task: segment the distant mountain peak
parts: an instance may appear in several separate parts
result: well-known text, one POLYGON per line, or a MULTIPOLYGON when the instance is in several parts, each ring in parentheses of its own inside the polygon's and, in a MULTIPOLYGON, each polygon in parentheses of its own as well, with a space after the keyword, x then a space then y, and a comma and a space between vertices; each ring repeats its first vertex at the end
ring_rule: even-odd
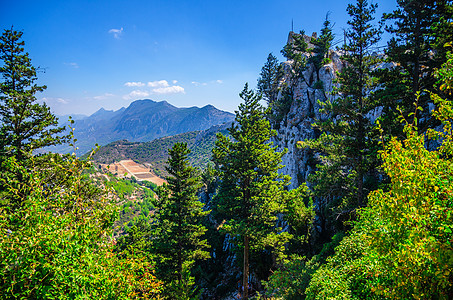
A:
POLYGON ((94 113, 92 115, 100 114, 105 112, 114 111, 112 110, 106 110, 106 109, 102 107, 94 113))
MULTIPOLYGON (((89 117, 76 123, 74 127, 78 129, 74 133, 78 140, 77 145, 80 149, 77 153, 84 153, 93 148, 95 144, 104 145, 113 141, 126 139, 133 142, 142 141, 150 141, 162 137, 194 131, 205 130, 213 126, 234 120, 234 114, 220 110, 209 104, 201 108, 197 107, 193 107, 179 108, 174 106, 166 101, 155 101, 148 99, 135 100, 126 108, 122 108, 116 111, 101 108, 89 117)), ((61 152, 67 152, 66 147, 58 147, 56 151, 61 152)))

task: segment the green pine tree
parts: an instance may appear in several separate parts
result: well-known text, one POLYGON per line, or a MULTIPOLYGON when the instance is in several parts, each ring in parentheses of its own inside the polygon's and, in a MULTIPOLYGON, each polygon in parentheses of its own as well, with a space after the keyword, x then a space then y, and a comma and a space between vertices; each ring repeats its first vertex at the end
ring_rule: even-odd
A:
POLYGON ((306 54, 309 50, 307 41, 305 40, 306 36, 304 31, 300 31, 299 35, 291 32, 291 36, 288 42, 284 47, 281 52, 286 58, 292 62, 291 72, 287 82, 288 88, 292 89, 298 84, 300 80, 304 78, 303 73, 306 69, 308 60, 306 54))
POLYGON ((239 105, 239 109, 236 113, 235 123, 229 128, 230 138, 219 133, 213 152, 213 159, 220 170, 220 187, 215 199, 219 211, 226 218, 222 228, 225 232, 230 234, 234 242, 243 249, 243 299, 248 299, 250 251, 259 250, 267 246, 281 249, 289 237, 288 233, 277 234, 282 230, 276 227, 277 214, 285 212, 285 203, 292 194, 285 190, 290 180, 289 176, 279 175, 277 171, 281 168, 281 159, 284 154, 276 151, 269 139, 276 134, 270 127, 269 122, 266 118, 267 110, 258 103, 262 98, 251 90, 249 91, 247 83, 239 96, 245 101, 239 105))
POLYGON ((37 76, 37 70, 32 64, 28 53, 24 52, 24 41, 21 40, 23 33, 19 31, 16 31, 11 28, 4 31, 0 39, 0 60, 2 63, 0 70, 2 77, 0 84, 0 137, 0 156, 9 156, 14 155, 20 160, 24 154, 32 151, 36 149, 61 143, 62 139, 56 135, 62 132, 64 128, 58 126, 58 120, 51 112, 49 107, 45 104, 38 104, 35 94, 44 90, 47 86, 40 86, 36 84, 37 76))
POLYGON ((276 101, 278 96, 279 88, 278 88, 280 80, 283 76, 283 72, 282 67, 277 58, 271 53, 270 53, 265 64, 261 70, 260 76, 258 79, 257 89, 259 93, 261 93, 264 100, 270 105, 276 101))
POLYGON ((452 7, 451 1, 413 0, 398 0, 396 10, 383 16, 383 20, 390 24, 386 26, 386 30, 394 36, 389 41, 385 52, 387 62, 397 64, 392 68, 377 71, 382 89, 376 93, 376 99, 383 107, 383 113, 380 121, 386 134, 403 136, 403 127, 399 121, 400 112, 397 106, 403 111, 403 115, 407 118, 412 113, 416 100, 423 109, 421 119, 419 114, 419 129, 423 131, 432 126, 428 102, 430 102, 429 92, 435 92, 434 86, 435 82, 434 73, 446 60, 446 52, 445 43, 453 40, 452 7))
POLYGON ((194 168, 188 164, 188 157, 189 151, 186 143, 176 143, 169 151, 169 156, 166 169, 170 176, 166 177, 168 184, 164 184, 158 191, 158 199, 156 200, 153 226, 154 230, 153 247, 157 256, 158 277, 166 283, 165 293, 173 299, 189 299, 193 291, 193 278, 189 275, 195 260, 208 258, 209 252, 205 251, 208 246, 207 242, 203 237, 207 229, 201 224, 202 220, 210 211, 203 211, 203 204, 198 200, 197 193, 201 186, 201 182, 194 168))
POLYGON ((373 124, 365 117, 367 113, 375 108, 375 104, 369 101, 369 94, 373 87, 372 70, 377 62, 371 53, 380 35, 380 30, 372 25, 373 17, 377 4, 369 5, 367 0, 357 0, 355 5, 349 4, 347 10, 351 18, 348 22, 350 28, 345 32, 349 42, 342 48, 345 53, 342 57, 346 64, 338 75, 338 81, 339 87, 332 100, 322 103, 324 113, 331 115, 328 120, 315 122, 314 127, 324 132, 319 138, 298 143, 300 146, 310 148, 320 155, 320 164, 317 171, 309 179, 314 185, 315 195, 325 200, 327 206, 338 208, 336 219, 349 218, 354 213, 355 208, 365 205, 365 199, 371 187, 373 170, 376 166, 377 157, 376 148, 377 143, 373 124))
POLYGON ((317 74, 317 78, 319 82, 319 69, 326 64, 328 64, 330 61, 328 53, 332 45, 332 42, 334 38, 334 35, 332 31, 333 27, 329 19, 329 14, 327 14, 321 30, 321 35, 317 38, 312 38, 310 43, 314 45, 313 52, 313 56, 309 57, 309 62, 312 62, 314 64, 317 74))

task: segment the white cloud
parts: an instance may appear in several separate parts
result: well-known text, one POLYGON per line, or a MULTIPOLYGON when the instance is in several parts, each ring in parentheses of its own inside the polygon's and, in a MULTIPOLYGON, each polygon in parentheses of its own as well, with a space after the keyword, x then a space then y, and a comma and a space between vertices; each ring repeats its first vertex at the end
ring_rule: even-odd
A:
POLYGON ((156 88, 152 90, 152 91, 157 94, 163 94, 180 93, 185 93, 185 91, 183 87, 179 86, 168 86, 170 87, 166 87, 156 88))
POLYGON ((46 103, 52 103, 56 104, 54 103, 63 104, 68 104, 69 102, 68 100, 61 98, 55 98, 51 97, 47 98, 48 97, 45 97, 41 98, 42 101, 46 103))
POLYGON ((97 96, 94 96, 93 99, 98 100, 103 100, 114 96, 114 94, 109 93, 105 93, 105 94, 97 96))
POLYGON ((111 29, 107 32, 112 34, 113 34, 113 35, 115 39, 119 39, 123 32, 123 27, 120 28, 122 29, 111 29))
POLYGON ((135 90, 126 95, 122 97, 124 98, 122 99, 128 100, 140 98, 147 97, 150 95, 148 91, 139 90, 135 90))
POLYGON ((216 83, 221 84, 223 83, 223 80, 216 80, 216 83))
POLYGON ((148 82, 148 86, 150 87, 157 88, 162 88, 169 87, 169 83, 165 80, 162 80, 158 81, 148 82))
POLYGON ((145 86, 145 83, 141 82, 127 82, 123 85, 130 87, 141 87, 145 86))
POLYGON ((202 83, 194 81, 190 82, 194 85, 198 87, 199 86, 205 86, 208 84, 206 82, 202 83))
POLYGON ((139 90, 135 90, 126 95, 123 96, 123 99, 128 100, 147 97, 153 94, 166 94, 185 93, 185 89, 178 85, 174 85, 179 81, 175 80, 171 80, 172 84, 171 86, 167 80, 158 80, 154 81, 150 81, 146 83, 140 82, 126 82, 124 86, 133 87, 142 87, 147 86, 148 88, 141 89, 139 90))
POLYGON ((79 66, 76 62, 71 62, 67 63, 63 63, 66 65, 72 67, 76 69, 80 67, 79 66))
POLYGON ((66 100, 62 98, 58 98, 55 100, 59 103, 63 104, 67 104, 70 103, 66 100))

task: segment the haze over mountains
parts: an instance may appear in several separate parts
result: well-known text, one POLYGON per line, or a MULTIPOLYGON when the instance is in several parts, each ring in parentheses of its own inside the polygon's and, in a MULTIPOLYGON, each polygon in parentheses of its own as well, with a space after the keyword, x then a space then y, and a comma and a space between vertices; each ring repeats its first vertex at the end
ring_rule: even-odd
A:
MULTIPOLYGON (((234 114, 219 110, 211 105, 207 105, 201 108, 197 107, 181 108, 176 107, 165 101, 158 102, 148 99, 133 101, 127 108, 122 108, 116 111, 110 111, 102 108, 90 116, 85 118, 75 120, 74 124, 72 125, 75 129, 74 134, 77 140, 76 145, 78 147, 77 154, 80 155, 85 153, 94 148, 95 144, 104 145, 117 140, 127 140, 133 142, 144 142, 153 140, 160 137, 169 136, 187 132, 205 130, 213 126, 234 120, 234 114)), ((72 152, 74 149, 66 145, 62 145, 50 149, 55 152, 64 153, 72 152)), ((68 125, 68 122, 64 119, 60 119, 63 125, 68 125)))

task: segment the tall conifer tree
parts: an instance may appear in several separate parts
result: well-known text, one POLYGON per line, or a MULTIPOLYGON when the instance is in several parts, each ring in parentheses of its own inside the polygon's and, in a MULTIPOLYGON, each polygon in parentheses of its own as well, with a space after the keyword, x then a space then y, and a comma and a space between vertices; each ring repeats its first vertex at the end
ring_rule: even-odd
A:
POLYGON ((373 133, 373 125, 365 115, 376 106, 369 101, 369 94, 373 86, 371 71, 376 62, 371 53, 380 35, 380 30, 372 25, 373 17, 377 4, 369 5, 367 0, 357 0, 355 5, 348 5, 347 10, 350 17, 348 23, 350 28, 345 32, 349 42, 342 48, 345 53, 341 58, 347 63, 338 76, 339 87, 332 100, 322 103, 324 112, 331 116, 327 121, 317 121, 313 127, 320 129, 323 133, 318 139, 300 142, 301 146, 310 148, 320 154, 321 164, 315 174, 308 179, 315 184, 315 191, 317 196, 328 200, 329 205, 340 206, 342 211, 347 215, 357 207, 365 204, 366 195, 369 191, 366 178, 376 165, 377 156, 374 150, 376 143, 373 133), (334 204, 332 203, 341 199, 340 203, 334 204))
POLYGON ((219 134, 213 151, 214 161, 220 169, 220 185, 216 200, 218 204, 218 209, 226 218, 223 229, 233 237, 235 242, 243 248, 243 300, 248 298, 249 259, 252 248, 263 249, 263 247, 272 243, 277 244, 276 240, 289 238, 287 233, 277 234, 280 229, 276 227, 277 214, 283 212, 285 201, 290 195, 284 188, 289 184, 290 177, 279 175, 277 171, 281 168, 281 160, 283 153, 279 153, 269 140, 276 133, 270 129, 269 122, 266 118, 267 110, 258 103, 262 98, 251 90, 249 90, 247 83, 239 96, 245 101, 240 104, 236 116, 235 122, 229 130, 231 138, 219 134))
POLYGON ((319 79, 319 69, 324 65, 330 62, 329 55, 329 51, 332 45, 332 42, 334 38, 334 35, 332 31, 333 27, 329 19, 329 14, 327 14, 321 30, 321 34, 318 39, 312 37, 311 42, 314 46, 312 50, 314 55, 310 57, 309 61, 313 63, 317 72, 318 81, 319 79))
POLYGON ((28 53, 24 52, 24 41, 21 40, 23 33, 12 29, 4 30, 0 40, 0 73, 2 77, 0 84, 0 137, 0 156, 4 155, 8 156, 13 155, 20 159, 25 152, 29 152, 42 147, 58 144, 62 140, 56 135, 62 132, 64 128, 58 127, 58 120, 51 112, 49 107, 45 104, 38 104, 35 95, 37 92, 41 92, 46 89, 46 86, 40 86, 36 84, 37 76, 37 70, 32 64, 28 53))
POLYGON ((267 60, 261 71, 257 86, 258 91, 262 94, 263 99, 267 101, 269 105, 275 102, 277 99, 279 88, 278 89, 279 82, 283 75, 282 67, 277 58, 271 52, 268 56, 267 60))
POLYGON ((388 62, 397 64, 393 68, 379 70, 378 72, 381 83, 384 88, 376 93, 376 99, 383 107, 383 115, 380 120, 387 134, 404 136, 401 124, 398 117, 400 113, 396 106, 401 108, 405 117, 413 112, 415 101, 423 108, 423 118, 419 118, 419 127, 423 132, 429 125, 429 92, 434 92, 434 71, 439 68, 446 60, 446 49, 443 45, 453 39, 452 4, 449 0, 434 1, 430 0, 397 0, 397 9, 390 13, 384 14, 383 18, 388 24, 385 29, 393 35, 388 44, 385 52, 388 62))
POLYGON ((203 217, 207 215, 210 211, 203 211, 203 204, 198 200, 197 193, 202 184, 197 176, 194 168, 188 164, 188 157, 189 151, 186 143, 176 143, 170 151, 166 169, 170 175, 166 178, 168 182, 158 192, 158 198, 155 204, 156 209, 153 222, 154 234, 152 240, 157 256, 158 275, 166 284, 165 292, 172 299, 188 299, 192 292, 193 280, 190 275, 190 270, 196 260, 208 258, 209 253, 204 249, 208 248, 207 241, 202 237, 207 230, 201 223, 203 217))

